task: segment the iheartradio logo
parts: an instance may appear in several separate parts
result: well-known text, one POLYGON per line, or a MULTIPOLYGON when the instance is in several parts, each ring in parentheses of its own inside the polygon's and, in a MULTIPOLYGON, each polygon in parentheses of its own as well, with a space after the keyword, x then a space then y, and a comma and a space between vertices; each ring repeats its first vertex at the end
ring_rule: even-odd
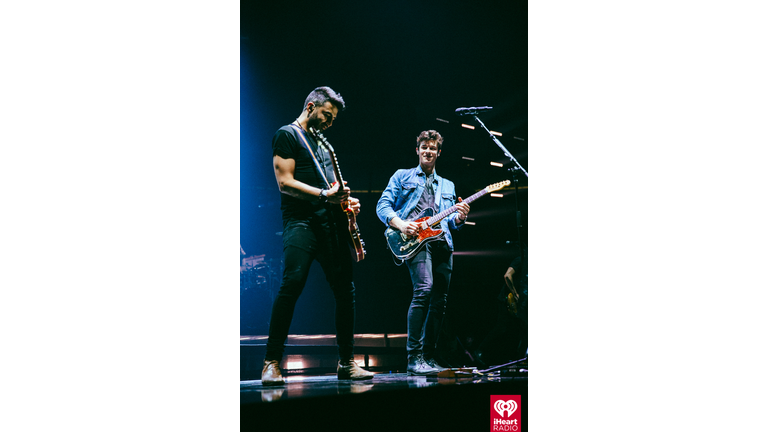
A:
POLYGON ((508 418, 512 415, 517 409, 518 405, 515 401, 510 399, 506 401, 501 400, 497 400, 494 404, 494 408, 499 414, 503 419, 504 416, 505 411, 508 418))
POLYGON ((506 431, 516 432, 521 431, 521 414, 520 409, 521 399, 521 395, 492 395, 490 400, 491 404, 491 408, 490 415, 491 419, 490 428, 491 431, 506 431))

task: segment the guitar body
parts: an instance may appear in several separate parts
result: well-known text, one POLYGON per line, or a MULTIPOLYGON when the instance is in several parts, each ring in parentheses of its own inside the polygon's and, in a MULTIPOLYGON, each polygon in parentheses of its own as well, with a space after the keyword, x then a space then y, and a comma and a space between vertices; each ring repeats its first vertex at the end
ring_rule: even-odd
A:
MULTIPOLYGON (((420 230, 416 235, 408 236, 397 230, 389 226, 385 232, 388 247, 394 256, 399 260, 403 261, 413 257, 429 242, 441 239, 446 235, 442 229, 435 229, 434 226, 440 226, 438 221, 435 225, 426 227, 420 230)), ((419 223, 425 223, 434 213, 433 209, 429 208, 419 214, 416 219, 411 219, 407 220, 419 223)))
MULTIPOLYGON (((457 204, 434 215, 434 210, 430 208, 424 210, 414 219, 409 221, 420 223, 419 231, 414 236, 408 236, 397 230, 391 227, 387 227, 385 234, 388 246, 395 258, 397 265, 401 265, 403 261, 411 258, 419 252, 423 246, 432 241, 442 239, 445 235, 442 229, 438 229, 441 220, 457 211, 457 204)), ((488 186, 477 192, 463 201, 464 203, 469 204, 488 193, 499 190, 510 185, 510 181, 506 180, 488 186)))

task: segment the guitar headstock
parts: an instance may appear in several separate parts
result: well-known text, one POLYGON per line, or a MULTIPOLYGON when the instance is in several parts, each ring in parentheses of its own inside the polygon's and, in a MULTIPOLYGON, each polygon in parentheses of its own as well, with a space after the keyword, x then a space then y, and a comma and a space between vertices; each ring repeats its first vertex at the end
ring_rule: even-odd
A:
POLYGON ((328 141, 320 131, 318 131, 312 127, 310 127, 309 130, 312 135, 317 139, 318 145, 322 147, 327 151, 333 155, 334 153, 334 149, 328 141))
POLYGON ((486 188, 488 192, 494 192, 499 190, 511 184, 511 180, 506 180, 504 181, 492 184, 487 187, 486 188))

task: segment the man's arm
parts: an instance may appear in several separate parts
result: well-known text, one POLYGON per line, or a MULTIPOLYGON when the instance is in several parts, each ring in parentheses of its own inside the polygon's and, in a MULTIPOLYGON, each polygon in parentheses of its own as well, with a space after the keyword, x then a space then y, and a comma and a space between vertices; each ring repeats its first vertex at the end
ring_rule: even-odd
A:
MULTIPOLYGON (((320 195, 321 189, 299 181, 294 178, 295 168, 295 160, 282 158, 281 156, 273 155, 273 161, 277 183, 281 192, 296 198, 309 201, 317 201, 320 195)), ((350 190, 346 185, 343 189, 337 184, 327 191, 328 202, 334 204, 339 204, 348 199, 350 190)))
POLYGON ((514 268, 510 266, 505 273, 504 277, 504 281, 508 291, 505 296, 506 301, 508 310, 513 314, 517 314, 519 295, 513 282, 513 276, 515 272, 514 268))
POLYGON ((510 290, 514 290, 513 276, 515 272, 514 268, 513 267, 509 267, 505 273, 504 278, 504 280, 507 286, 510 290))
POLYGON ((396 213, 394 207, 395 202, 400 189, 397 171, 390 179, 386 187, 377 203, 376 210, 376 214, 381 221, 387 225, 391 226, 391 220, 396 217, 396 213))
POLYGON ((398 174, 399 170, 391 177, 387 186, 377 204, 376 212, 380 220, 389 226, 411 236, 418 231, 418 224, 414 222, 407 222, 398 217, 394 208, 395 203, 401 190, 398 174))

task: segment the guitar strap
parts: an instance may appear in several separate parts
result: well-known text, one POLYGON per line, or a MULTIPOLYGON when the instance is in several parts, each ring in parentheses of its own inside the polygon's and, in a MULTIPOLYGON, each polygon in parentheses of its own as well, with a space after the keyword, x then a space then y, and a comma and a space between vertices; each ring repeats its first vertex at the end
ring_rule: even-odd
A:
POLYGON ((330 184, 327 179, 325 175, 324 171, 320 165, 314 152, 309 145, 303 129, 295 124, 291 123, 290 126, 297 130, 298 133, 306 148, 314 161, 315 165, 329 189, 331 188, 330 184))

